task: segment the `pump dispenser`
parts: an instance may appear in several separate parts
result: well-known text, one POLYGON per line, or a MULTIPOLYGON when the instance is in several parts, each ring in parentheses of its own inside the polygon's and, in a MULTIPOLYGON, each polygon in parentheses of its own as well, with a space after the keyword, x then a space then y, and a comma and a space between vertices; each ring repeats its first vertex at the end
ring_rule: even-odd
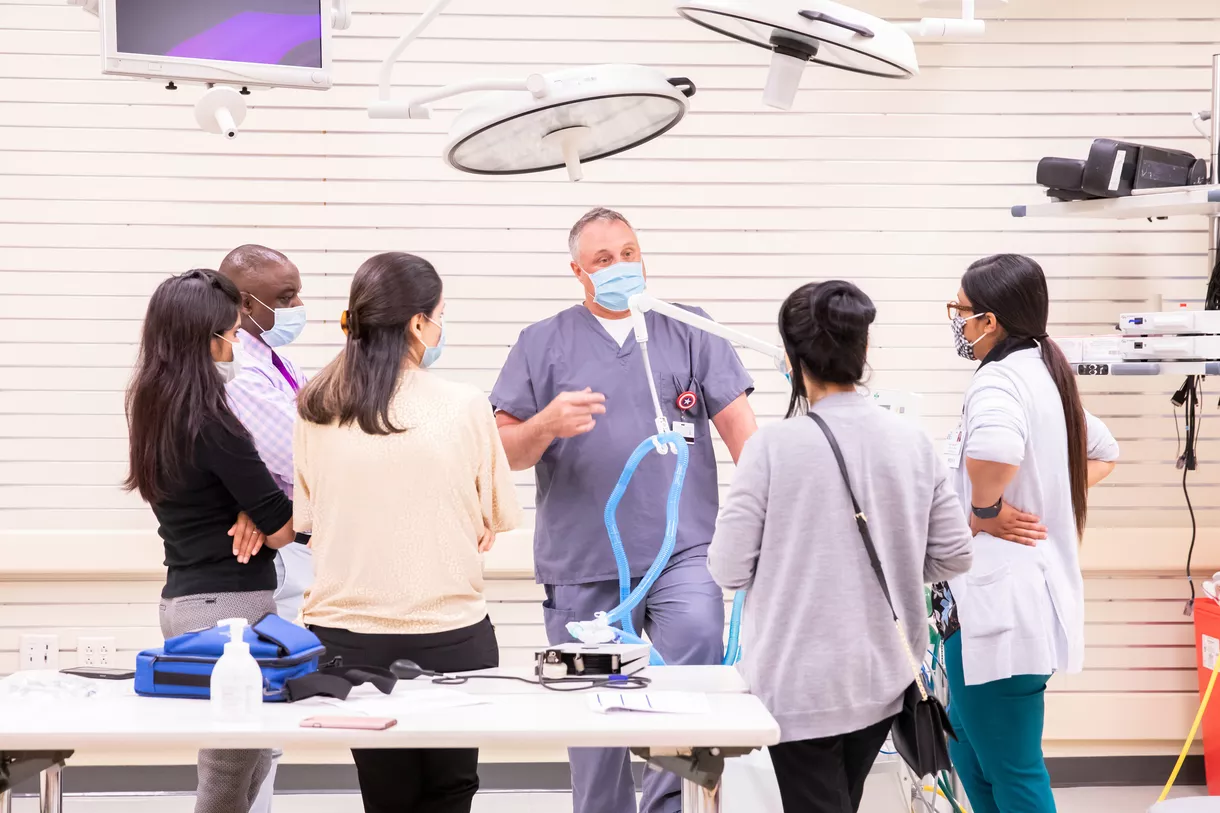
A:
POLYGON ((261 717, 263 679, 261 670, 244 639, 244 631, 248 623, 243 617, 221 621, 218 626, 228 626, 230 641, 224 645, 224 653, 217 661, 211 676, 210 687, 210 702, 213 722, 232 727, 257 727, 261 717))

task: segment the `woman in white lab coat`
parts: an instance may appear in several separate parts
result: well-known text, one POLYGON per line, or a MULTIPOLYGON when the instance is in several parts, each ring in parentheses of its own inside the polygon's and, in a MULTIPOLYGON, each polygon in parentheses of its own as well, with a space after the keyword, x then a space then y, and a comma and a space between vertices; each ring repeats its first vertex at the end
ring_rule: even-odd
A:
POLYGON ((1046 683, 1053 672, 1080 672, 1084 663, 1083 585, 1077 556, 1086 523, 1088 488, 1112 472, 1119 448, 1104 424, 1083 409, 1072 370, 1059 347, 1047 337, 1048 295, 1044 272, 1034 260, 1020 255, 997 255, 974 262, 962 278, 956 300, 947 304, 959 356, 980 363, 965 395, 961 423, 949 438, 944 451, 975 537, 974 561, 970 572, 936 588, 934 605, 945 639, 945 659, 950 688, 950 717, 958 735, 950 750, 975 813, 1051 813, 1056 809, 1041 748, 1046 683))

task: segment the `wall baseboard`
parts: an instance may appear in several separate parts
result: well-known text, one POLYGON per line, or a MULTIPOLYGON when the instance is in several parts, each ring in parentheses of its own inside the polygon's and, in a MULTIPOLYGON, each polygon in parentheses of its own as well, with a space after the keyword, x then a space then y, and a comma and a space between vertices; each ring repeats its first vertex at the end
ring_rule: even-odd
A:
MULTIPOLYGON (((1126 756, 1053 758, 1046 761, 1055 787, 1159 787, 1165 782, 1175 762, 1172 756, 1126 756)), ((197 780, 195 766, 158 766, 124 767, 82 766, 64 771, 64 791, 70 794, 111 794, 188 793, 195 791, 197 780)), ((490 763, 480 767, 481 786, 486 791, 564 791, 570 789, 570 771, 565 763, 490 763)), ((276 786, 278 793, 311 793, 357 792, 359 787, 353 765, 317 765, 283 764, 278 767, 276 786)), ((1203 757, 1189 756, 1176 783, 1182 786, 1205 785, 1203 757)), ((36 781, 17 786, 16 792, 21 795, 38 793, 36 781)), ((636 763, 637 781, 644 766, 636 763)))

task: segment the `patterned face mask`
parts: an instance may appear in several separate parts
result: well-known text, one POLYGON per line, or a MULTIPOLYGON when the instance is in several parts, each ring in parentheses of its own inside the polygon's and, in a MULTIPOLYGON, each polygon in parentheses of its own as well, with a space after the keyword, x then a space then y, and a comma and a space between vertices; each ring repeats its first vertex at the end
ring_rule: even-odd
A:
POLYGON ((972 343, 965 337, 964 332, 965 323, 971 319, 975 319, 987 314, 976 314, 970 317, 955 316, 951 321, 951 325, 954 337, 956 353, 965 360, 977 360, 973 349, 975 344, 982 340, 982 335, 972 343))

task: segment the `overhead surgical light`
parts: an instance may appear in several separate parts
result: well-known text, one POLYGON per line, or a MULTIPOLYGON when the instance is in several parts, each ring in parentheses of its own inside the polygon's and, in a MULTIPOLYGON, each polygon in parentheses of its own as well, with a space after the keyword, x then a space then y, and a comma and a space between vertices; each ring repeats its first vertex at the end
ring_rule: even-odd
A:
POLYGON ((868 14, 828 0, 679 0, 676 9, 681 16, 703 27, 772 52, 772 61, 763 98, 765 105, 786 110, 792 107, 804 67, 809 63, 880 77, 906 79, 919 73, 914 46, 909 35, 898 26, 868 14))
POLYGON ((429 104, 470 92, 483 93, 454 119, 442 157, 449 166, 464 172, 486 175, 515 175, 565 168, 571 181, 581 180, 583 163, 615 155, 645 143, 672 129, 685 116, 696 87, 687 78, 667 78, 660 70, 636 65, 595 65, 531 75, 520 80, 486 79, 450 85, 401 101, 392 100, 392 68, 408 46, 451 0, 435 0, 411 29, 396 44, 380 69, 378 99, 368 106, 373 119, 430 119, 429 104))

